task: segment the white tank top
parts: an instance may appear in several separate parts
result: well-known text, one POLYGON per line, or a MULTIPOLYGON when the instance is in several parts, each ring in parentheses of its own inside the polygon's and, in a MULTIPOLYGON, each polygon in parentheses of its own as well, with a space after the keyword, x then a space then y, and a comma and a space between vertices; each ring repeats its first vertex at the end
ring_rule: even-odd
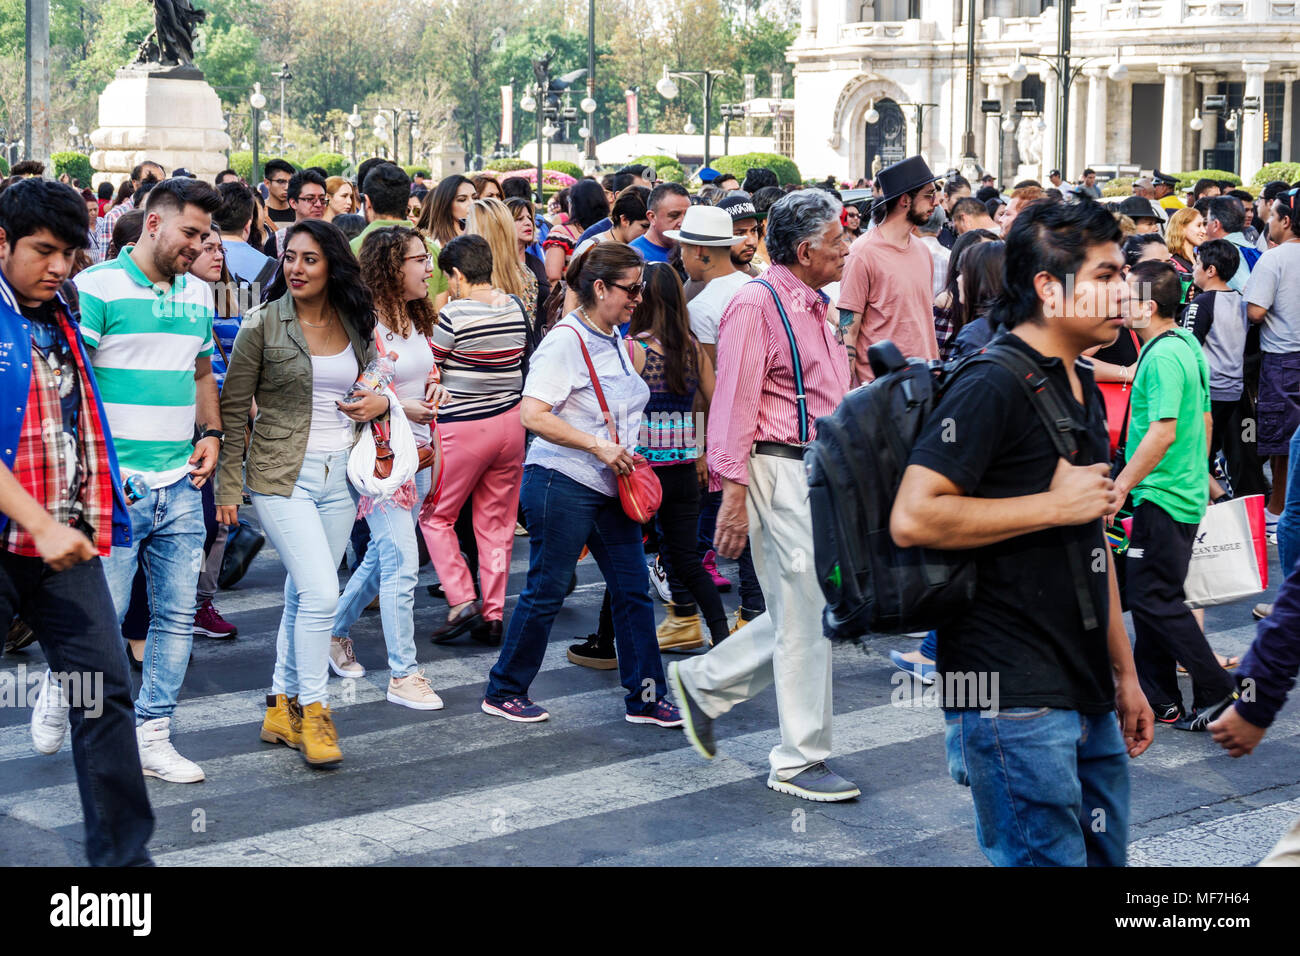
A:
POLYGON ((348 345, 341 352, 331 356, 311 355, 313 370, 312 412, 307 450, 307 454, 320 454, 350 449, 353 443, 354 423, 337 407, 336 402, 344 397, 358 377, 359 369, 352 347, 348 345))

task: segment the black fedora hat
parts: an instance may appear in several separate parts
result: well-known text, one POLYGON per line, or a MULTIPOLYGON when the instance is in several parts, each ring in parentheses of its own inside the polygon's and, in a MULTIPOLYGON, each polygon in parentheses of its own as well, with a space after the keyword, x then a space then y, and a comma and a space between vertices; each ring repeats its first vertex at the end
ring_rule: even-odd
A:
POLYGON ((876 179, 880 194, 875 199, 876 203, 883 203, 913 190, 938 181, 939 177, 935 176, 921 155, 909 157, 881 170, 877 175, 876 179))

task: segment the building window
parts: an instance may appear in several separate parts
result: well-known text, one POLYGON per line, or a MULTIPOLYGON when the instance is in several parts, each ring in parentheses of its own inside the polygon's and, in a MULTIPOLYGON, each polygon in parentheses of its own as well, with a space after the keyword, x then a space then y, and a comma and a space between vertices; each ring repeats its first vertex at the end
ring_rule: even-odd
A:
POLYGON ((919 19, 921 15, 921 0, 867 0, 858 7, 858 22, 897 22, 910 19, 919 19))

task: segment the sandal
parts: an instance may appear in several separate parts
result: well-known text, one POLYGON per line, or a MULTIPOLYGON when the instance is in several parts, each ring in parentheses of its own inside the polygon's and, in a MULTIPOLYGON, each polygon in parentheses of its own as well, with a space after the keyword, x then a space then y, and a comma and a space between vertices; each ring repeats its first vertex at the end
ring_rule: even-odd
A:
MULTIPOLYGON (((1237 656, 1229 656, 1221 655, 1216 653, 1216 658, 1223 669, 1230 670, 1237 668, 1240 663, 1240 658, 1237 656)), ((1179 674, 1186 674, 1188 673, 1184 666, 1179 664, 1177 669, 1179 674)))

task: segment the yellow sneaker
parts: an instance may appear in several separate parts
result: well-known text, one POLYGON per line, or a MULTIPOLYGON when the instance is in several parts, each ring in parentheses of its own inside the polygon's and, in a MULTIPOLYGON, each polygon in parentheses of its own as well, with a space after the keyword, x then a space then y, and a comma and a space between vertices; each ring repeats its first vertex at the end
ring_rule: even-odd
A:
POLYGON ((742 609, 738 607, 735 614, 735 620, 733 625, 730 629, 729 634, 733 634, 745 626, 750 621, 744 618, 742 613, 742 609))
POLYGON ((300 749, 302 738, 302 723, 301 712, 298 707, 296 694, 292 699, 283 694, 267 695, 267 711, 260 733, 261 740, 270 743, 281 743, 293 749, 300 749))
POLYGON ((697 614, 681 617, 675 615, 670 611, 663 623, 658 626, 657 631, 658 644, 661 651, 683 651, 697 649, 704 645, 701 617, 697 614))
POLYGON ((328 767, 335 766, 341 762, 342 754, 338 744, 338 734, 332 720, 328 705, 321 702, 313 702, 302 708, 301 753, 308 764, 317 767, 328 767))

